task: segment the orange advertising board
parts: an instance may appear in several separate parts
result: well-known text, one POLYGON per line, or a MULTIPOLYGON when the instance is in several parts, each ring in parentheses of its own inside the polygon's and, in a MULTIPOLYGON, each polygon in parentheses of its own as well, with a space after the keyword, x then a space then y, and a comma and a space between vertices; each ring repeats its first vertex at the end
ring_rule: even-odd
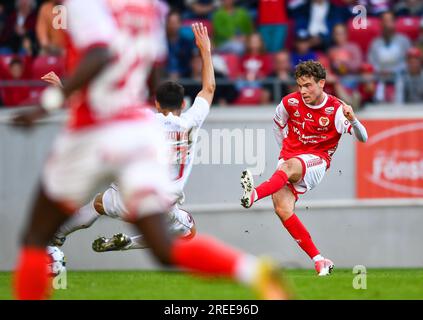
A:
POLYGON ((356 178, 356 194, 358 198, 423 198, 423 119, 401 119, 397 120, 393 119, 385 120, 362 120, 368 132, 369 138, 367 143, 357 143, 356 161, 357 165, 356 178))

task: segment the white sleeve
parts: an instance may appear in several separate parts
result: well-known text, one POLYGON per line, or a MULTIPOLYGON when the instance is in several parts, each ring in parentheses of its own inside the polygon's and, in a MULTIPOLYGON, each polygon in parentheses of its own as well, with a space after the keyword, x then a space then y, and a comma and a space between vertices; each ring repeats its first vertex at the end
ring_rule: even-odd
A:
POLYGON ((197 96, 193 104, 186 112, 182 113, 181 118, 185 119, 187 121, 188 125, 189 128, 196 127, 201 127, 207 116, 210 110, 210 106, 206 99, 205 99, 201 97, 197 96))
POLYGON ((368 138, 367 132, 365 128, 358 119, 355 119, 351 124, 353 128, 354 129, 352 129, 355 136, 360 142, 365 142, 369 139, 368 138))
POLYGON ((68 22, 68 32, 75 46, 79 49, 85 49, 93 45, 102 44, 110 44, 114 38, 117 31, 116 23, 111 15, 110 11, 103 0, 66 0, 65 5, 67 10, 68 22))
POLYGON ((274 136, 277 143, 280 149, 282 146, 282 142, 285 137, 285 129, 287 121, 288 121, 289 115, 282 102, 277 106, 274 118, 273 129, 274 136))
POLYGON ((343 112, 342 107, 339 107, 337 110, 335 117, 335 126, 338 133, 341 134, 350 133, 351 135, 351 125, 347 118, 344 116, 343 112))

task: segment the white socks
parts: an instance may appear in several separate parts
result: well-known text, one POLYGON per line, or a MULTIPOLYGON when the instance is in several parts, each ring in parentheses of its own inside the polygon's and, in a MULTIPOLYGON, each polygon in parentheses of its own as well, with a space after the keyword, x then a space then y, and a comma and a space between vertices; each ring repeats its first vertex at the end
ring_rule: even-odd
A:
POLYGON ((97 220, 100 215, 97 212, 94 207, 94 199, 92 201, 83 207, 78 210, 65 224, 61 226, 55 236, 61 238, 66 236, 78 230, 88 228, 97 220))
POLYGON ((315 262, 320 261, 324 259, 325 258, 321 255, 319 254, 317 255, 311 259, 315 262))

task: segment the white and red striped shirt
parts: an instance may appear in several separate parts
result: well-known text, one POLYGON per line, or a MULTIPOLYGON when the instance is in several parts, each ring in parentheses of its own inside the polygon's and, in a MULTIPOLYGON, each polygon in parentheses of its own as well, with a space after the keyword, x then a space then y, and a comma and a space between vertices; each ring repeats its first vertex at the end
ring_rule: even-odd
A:
POLYGON ((144 105, 148 93, 147 84, 147 78, 154 63, 166 54, 166 46, 162 5, 156 0, 66 0, 65 5, 67 10, 68 24, 67 34, 68 56, 67 67, 70 76, 78 64, 80 59, 88 49, 98 46, 104 46, 110 49, 114 58, 94 80, 72 96, 69 101, 70 109, 70 120, 68 127, 74 130, 121 119, 131 119, 145 116, 144 105))

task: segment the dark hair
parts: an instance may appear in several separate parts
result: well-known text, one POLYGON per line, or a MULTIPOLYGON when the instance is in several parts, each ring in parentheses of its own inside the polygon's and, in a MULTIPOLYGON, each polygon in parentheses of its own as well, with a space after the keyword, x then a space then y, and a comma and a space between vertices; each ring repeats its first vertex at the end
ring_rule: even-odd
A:
POLYGON ((13 57, 9 63, 10 68, 11 67, 16 64, 22 65, 23 67, 24 63, 20 58, 16 57, 14 57, 14 59, 13 57))
POLYGON ((297 65, 295 71, 295 78, 297 79, 304 76, 311 77, 313 77, 316 82, 320 81, 318 80, 326 79, 326 71, 325 69, 320 62, 312 60, 307 60, 309 61, 302 62, 297 65))
POLYGON ((181 109, 184 97, 184 87, 176 82, 171 81, 167 81, 161 84, 160 84, 156 91, 156 99, 159 103, 161 108, 171 110, 177 110, 181 109))

